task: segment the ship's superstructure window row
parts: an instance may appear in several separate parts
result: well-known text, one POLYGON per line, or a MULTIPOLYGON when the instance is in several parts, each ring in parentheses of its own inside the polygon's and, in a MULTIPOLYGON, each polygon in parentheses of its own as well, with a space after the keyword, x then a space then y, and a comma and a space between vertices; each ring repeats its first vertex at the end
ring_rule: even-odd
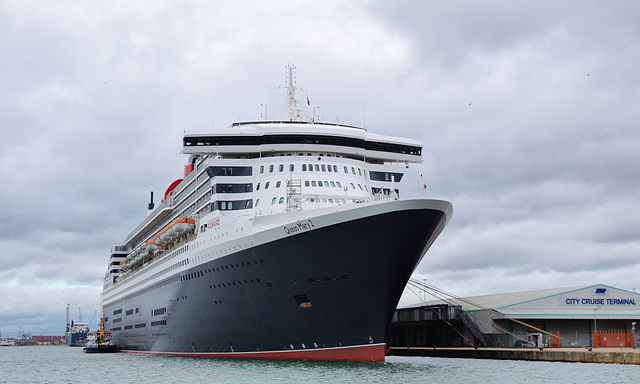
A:
POLYGON ((231 210, 240 210, 249 209, 253 208, 253 199, 244 199, 246 200, 226 201, 214 201, 211 205, 211 211, 220 210, 220 211, 231 210))
POLYGON ((253 185, 250 183, 242 183, 238 184, 226 183, 220 183, 215 185, 212 189, 214 193, 244 193, 253 192, 253 185))
POLYGON ((210 177, 219 176, 252 176, 252 166, 231 166, 227 167, 221 166, 210 166, 206 168, 206 170, 210 177))
POLYGON ((422 148, 415 146, 381 142, 367 141, 363 139, 338 136, 312 135, 304 135, 272 135, 250 136, 246 135, 236 136, 198 136, 194 137, 188 136, 184 137, 183 143, 185 147, 198 146, 248 146, 293 144, 297 145, 304 144, 329 145, 351 147, 368 150, 387 152, 420 156, 422 148))
MULTIPOLYGON (((303 172, 328 172, 339 173, 339 169, 337 165, 333 164, 322 164, 304 163, 300 165, 303 172)), ((343 166, 343 170, 344 174, 349 174, 351 171, 351 174, 361 176, 359 177, 364 177, 362 168, 349 167, 343 166)), ((275 164, 272 164, 267 167, 269 173, 273 173, 275 168, 275 164)), ((296 169, 295 164, 291 163, 288 166, 290 172, 294 172, 296 169)), ((259 171, 260 175, 265 173, 265 166, 261 164, 259 171)), ((395 177, 397 182, 402 175, 401 173, 394 173, 394 175, 400 175, 395 177)), ((283 169, 284 165, 282 164, 278 164, 278 169, 283 169)))
POLYGON ((370 171, 370 179, 374 181, 384 181, 391 182, 389 181, 400 182, 401 180, 403 175, 402 173, 384 172, 374 171, 370 171))

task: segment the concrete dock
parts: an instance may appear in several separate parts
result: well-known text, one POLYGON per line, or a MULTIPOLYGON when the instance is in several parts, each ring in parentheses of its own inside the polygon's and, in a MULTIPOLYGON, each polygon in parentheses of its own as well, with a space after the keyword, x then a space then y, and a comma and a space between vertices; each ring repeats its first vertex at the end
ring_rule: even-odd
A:
POLYGON ((455 358, 495 359, 500 360, 517 360, 563 362, 603 363, 640 365, 640 349, 622 348, 600 348, 589 350, 581 348, 546 348, 541 350, 532 348, 526 349, 500 348, 433 348, 413 347, 409 348, 391 347, 388 355, 401 356, 421 356, 455 358))

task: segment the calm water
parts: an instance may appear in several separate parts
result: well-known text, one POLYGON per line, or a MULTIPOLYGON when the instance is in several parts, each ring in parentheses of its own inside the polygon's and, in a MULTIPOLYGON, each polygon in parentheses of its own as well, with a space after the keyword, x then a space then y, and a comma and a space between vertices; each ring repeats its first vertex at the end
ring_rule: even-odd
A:
POLYGON ((640 383, 640 366, 604 364, 562 363, 409 357, 388 357, 387 363, 322 362, 216 359, 202 359, 124 354, 86 355, 81 348, 61 347, 1 347, 0 352, 0 383, 7 383, 163 383, 167 382, 178 383, 349 383, 510 383, 517 381, 525 381, 530 383, 640 383))

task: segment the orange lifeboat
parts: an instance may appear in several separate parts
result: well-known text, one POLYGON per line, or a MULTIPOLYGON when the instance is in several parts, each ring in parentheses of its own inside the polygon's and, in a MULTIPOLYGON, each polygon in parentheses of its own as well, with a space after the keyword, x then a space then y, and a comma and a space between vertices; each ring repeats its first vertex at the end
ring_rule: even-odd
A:
POLYGON ((162 233, 158 233, 154 238, 154 241, 156 245, 160 246, 160 247, 165 245, 167 243, 160 238, 161 234, 162 233))
POLYGON ((147 241, 145 245, 146 245, 146 249, 151 253, 155 252, 158 248, 158 246, 155 242, 154 239, 151 239, 147 241))
POLYGON ((167 228, 166 228, 162 230, 160 234, 160 239, 166 243, 170 242, 172 240, 172 236, 170 236, 167 232, 167 228))
POLYGON ((174 230, 179 234, 181 234, 194 228, 195 224, 195 220, 194 219, 182 218, 178 218, 174 220, 173 225, 173 230, 174 230))
POLYGON ((168 225, 165 233, 173 239, 174 238, 178 235, 178 232, 173 229, 173 222, 168 225))

